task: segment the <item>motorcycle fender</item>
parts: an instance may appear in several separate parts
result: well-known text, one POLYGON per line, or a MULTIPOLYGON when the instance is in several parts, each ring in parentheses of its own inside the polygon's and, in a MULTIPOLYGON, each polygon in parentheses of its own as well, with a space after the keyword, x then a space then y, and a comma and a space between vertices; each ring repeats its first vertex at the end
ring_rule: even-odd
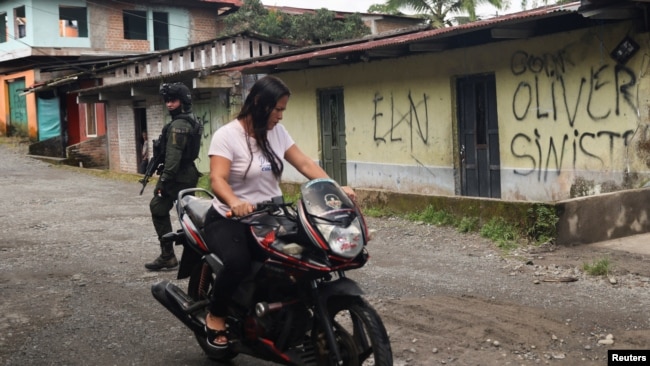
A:
POLYGON ((318 287, 318 304, 316 308, 316 311, 322 327, 325 331, 325 336, 329 349, 332 353, 334 360, 342 361, 341 352, 332 329, 332 325, 327 314, 327 305, 330 298, 342 296, 349 297, 360 297, 363 293, 363 292, 359 285, 354 281, 345 277, 343 277, 331 282, 320 283, 318 287))
POLYGON ((187 278, 191 275, 193 270, 197 264, 201 262, 202 255, 191 249, 185 246, 183 252, 180 263, 178 272, 177 279, 182 279, 187 278))
POLYGON ((359 285, 354 281, 348 278, 344 277, 331 282, 324 283, 319 286, 319 299, 324 305, 330 297, 335 296, 359 296, 363 295, 363 291, 359 285))
POLYGON ((219 257, 212 253, 211 253, 204 256, 204 259, 208 264, 211 268, 212 272, 218 277, 222 272, 224 268, 224 267, 223 263, 219 257))

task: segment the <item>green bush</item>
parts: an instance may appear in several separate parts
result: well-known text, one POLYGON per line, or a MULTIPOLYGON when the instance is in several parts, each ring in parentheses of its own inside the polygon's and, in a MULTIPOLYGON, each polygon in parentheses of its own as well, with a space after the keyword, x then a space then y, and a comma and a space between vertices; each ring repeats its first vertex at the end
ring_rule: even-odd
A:
POLYGON ((520 236, 519 231, 516 226, 509 223, 502 217, 495 217, 481 227, 479 232, 481 236, 496 242, 498 247, 507 250, 514 249, 517 245, 517 241, 520 236))
POLYGON ((446 211, 442 210, 436 210, 433 206, 429 205, 423 212, 417 213, 408 214, 407 217, 412 220, 421 221, 439 226, 455 226, 457 220, 453 215, 446 211))
POLYGON ((473 232, 478 230, 479 223, 479 219, 476 217, 463 217, 458 224, 457 228, 458 232, 464 233, 473 232))
POLYGON ((604 276, 608 274, 610 270, 611 263, 608 258, 601 258, 603 259, 593 261, 592 263, 584 263, 582 267, 583 271, 589 275, 596 276, 604 276))
POLYGON ((546 205, 538 204, 528 209, 528 215, 527 236, 533 241, 537 243, 542 243, 555 240, 557 233, 557 223, 559 219, 554 209, 546 205))

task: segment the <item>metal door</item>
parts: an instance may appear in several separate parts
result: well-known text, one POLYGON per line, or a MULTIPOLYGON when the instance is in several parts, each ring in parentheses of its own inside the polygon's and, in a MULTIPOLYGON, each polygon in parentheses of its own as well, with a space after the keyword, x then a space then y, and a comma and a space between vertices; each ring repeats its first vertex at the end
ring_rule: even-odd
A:
POLYGON ((500 181, 500 159, 498 129, 498 119, 496 109, 496 86, 494 74, 464 77, 457 80, 458 125, 461 170, 461 194, 465 196, 473 196, 497 198, 501 198, 500 181))
POLYGON ((329 89, 318 91, 319 103, 319 107, 322 144, 321 159, 324 169, 332 179, 336 180, 340 185, 347 185, 346 147, 345 124, 345 120, 342 89, 329 89))
POLYGON ((21 94, 25 88, 25 79, 18 79, 8 83, 9 104, 10 112, 9 117, 8 135, 12 136, 29 137, 27 112, 26 103, 26 97, 21 94))

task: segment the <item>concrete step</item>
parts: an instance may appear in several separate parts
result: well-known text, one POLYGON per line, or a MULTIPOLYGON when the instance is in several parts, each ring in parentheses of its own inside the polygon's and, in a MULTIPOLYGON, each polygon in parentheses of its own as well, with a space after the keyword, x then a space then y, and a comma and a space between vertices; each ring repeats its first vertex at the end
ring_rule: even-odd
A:
POLYGON ((60 165, 65 164, 66 159, 68 158, 54 157, 49 156, 31 155, 27 155, 27 157, 39 160, 53 164, 60 165))

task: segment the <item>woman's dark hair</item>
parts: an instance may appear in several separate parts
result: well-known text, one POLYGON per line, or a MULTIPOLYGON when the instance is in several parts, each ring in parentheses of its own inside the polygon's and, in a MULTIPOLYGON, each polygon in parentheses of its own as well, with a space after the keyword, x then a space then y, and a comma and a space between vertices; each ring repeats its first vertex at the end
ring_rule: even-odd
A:
MULTIPOLYGON (((250 115, 253 125, 253 134, 257 144, 268 161, 270 162, 273 174, 279 180, 283 170, 283 165, 282 161, 273 151, 270 147, 267 137, 268 127, 268 119, 280 99, 285 96, 290 96, 291 92, 284 82, 277 77, 269 76, 265 76, 257 81, 251 89, 236 119, 243 120, 250 115)), ((249 150, 251 153, 251 160, 245 174, 245 177, 252 162, 252 150, 249 144, 249 150)))

